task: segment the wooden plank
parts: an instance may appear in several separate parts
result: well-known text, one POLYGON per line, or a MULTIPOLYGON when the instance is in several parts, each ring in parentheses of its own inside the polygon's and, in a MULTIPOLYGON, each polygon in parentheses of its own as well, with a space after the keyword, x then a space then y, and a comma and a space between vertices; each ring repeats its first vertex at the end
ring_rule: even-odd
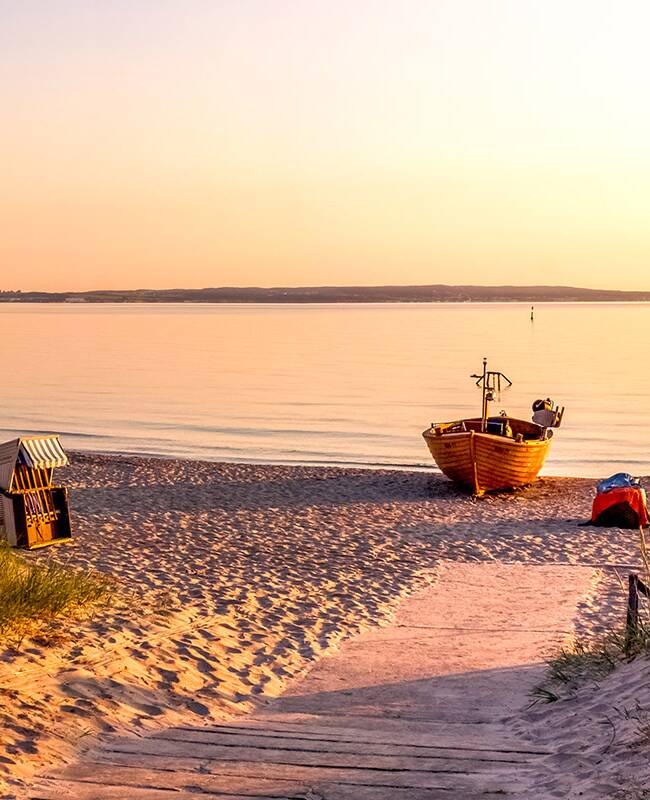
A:
MULTIPOLYGON (((459 724, 440 725, 440 732, 422 733, 403 724, 391 728, 385 725, 386 720, 381 719, 381 731, 377 718, 368 718, 374 725, 373 729, 361 727, 358 723, 358 718, 351 718, 355 723, 349 727, 341 727, 344 720, 339 714, 332 724, 315 725, 303 723, 283 723, 275 717, 258 725, 252 720, 247 724, 229 724, 201 727, 201 730, 220 732, 226 731, 278 735, 285 737, 307 738, 318 738, 322 737, 340 740, 357 741, 361 740, 371 743, 400 746, 404 745, 440 748, 447 747, 527 752, 534 754, 547 754, 548 751, 535 748, 529 743, 507 735, 501 736, 491 730, 482 731, 486 726, 480 726, 478 733, 474 724, 464 723, 462 728, 459 724)), ((193 730, 197 729, 178 725, 178 729, 193 730)), ((387 721, 398 723, 397 719, 387 721)), ((426 730, 430 729, 431 725, 426 725, 426 730)))
MULTIPOLYGON (((375 728, 382 728, 385 720, 391 719, 398 722, 404 718, 404 714, 408 714, 410 719, 422 723, 438 723, 440 726, 456 722, 460 719, 468 725, 474 726, 474 732, 493 722, 503 709, 503 705, 495 699, 492 705, 489 694, 484 702, 477 698, 473 707, 469 699, 465 706, 456 710, 449 703, 434 698, 426 709, 424 703, 427 696, 423 691, 423 696, 419 698, 405 694, 384 711, 383 715, 376 717, 375 728)), ((277 704, 284 704, 285 709, 308 713, 316 713, 323 704, 320 698, 307 696, 299 699, 288 697, 279 700, 277 704)), ((355 720, 359 713, 368 713, 373 708, 369 702, 356 705, 351 703, 348 708, 344 708, 338 713, 339 723, 345 725, 347 720, 355 720)), ((402 641, 412 641, 416 636, 403 636, 402 641)), ((374 703, 380 703, 381 689, 375 697, 374 703)), ((329 708, 337 709, 335 700, 329 708)), ((540 666, 539 675, 543 675, 543 670, 540 666)), ((499 641, 495 634, 494 640, 499 641)))
POLYGON ((196 791, 192 787, 187 791, 180 791, 176 789, 161 789, 146 787, 133 787, 122 785, 105 785, 94 783, 55 780, 50 784, 35 788, 30 795, 30 800, 60 800, 67 798, 74 800, 128 800, 174 800, 196 800, 201 797, 213 800, 266 800, 292 800, 300 795, 274 795, 276 796, 228 794, 196 791))
POLYGON ((108 746, 111 752, 126 752, 141 755, 144 761, 148 755, 167 755, 173 758, 177 757, 226 762, 260 762, 300 766, 347 768, 381 771, 405 771, 414 770, 426 772, 482 772, 502 767, 498 762, 468 758, 461 760, 443 756, 432 758, 425 755, 420 757, 381 755, 369 755, 361 753, 343 753, 327 751, 311 751, 264 748, 249 746, 228 747, 222 745, 179 740, 171 741, 161 738, 143 738, 112 741, 108 746))
POLYGON ((532 758, 537 757, 525 753, 443 747, 436 747, 374 743, 368 743, 358 739, 322 738, 307 738, 296 734, 292 737, 280 734, 258 733, 249 733, 237 731, 213 731, 197 728, 193 729, 169 729, 156 734, 152 738, 170 741, 190 742, 217 745, 234 748, 241 747, 260 749, 262 758, 265 750, 279 750, 324 753, 345 753, 361 755, 398 756, 406 756, 414 758, 436 758, 498 762, 507 763, 526 763, 532 758))
MULTIPOLYGON (((450 790, 503 791, 506 783, 510 791, 514 780, 511 770, 507 770, 503 779, 497 773, 431 772, 412 770, 376 770, 360 768, 345 768, 261 762, 225 761, 158 754, 142 754, 104 749, 88 755, 88 761, 119 766, 142 767, 145 763, 147 768, 168 771, 183 771, 230 776, 290 780, 311 785, 329 783, 382 787, 445 789, 450 790)), ((523 774, 524 766, 516 772, 518 776, 523 774)), ((453 800, 464 796, 456 795, 453 800)))
POLYGON ((158 790, 188 791, 189 786, 194 793, 210 793, 214 795, 226 794, 230 796, 286 798, 302 792, 303 796, 309 788, 307 784, 284 780, 261 777, 231 776, 197 771, 161 769, 157 770, 141 766, 134 767, 105 764, 94 762, 86 762, 67 767, 59 776, 48 783, 53 786, 60 782, 64 784, 86 784, 96 786, 119 786, 124 787, 123 797, 129 797, 131 789, 137 787, 158 790))
MULTIPOLYGON (((518 742, 520 737, 515 737, 500 723, 495 723, 493 717, 484 722, 456 718, 445 720, 433 714, 427 717, 419 716, 410 716, 405 713, 390 716, 385 713, 379 715, 360 711, 348 714, 321 711, 315 712, 282 710, 272 714, 255 713, 254 724, 264 725, 279 722, 283 725, 312 726, 347 730, 351 728, 362 730, 394 732, 424 735, 449 735, 456 731, 478 737, 493 736, 498 739, 509 738, 518 742)), ((279 699, 279 702, 292 699, 290 695, 279 699)))
MULTIPOLYGON (((230 798, 242 798, 260 800, 285 800, 289 798, 304 799, 311 790, 312 797, 335 800, 457 800, 457 796, 450 797, 450 789, 405 788, 353 785, 337 783, 310 783, 283 779, 253 778, 178 771, 153 771, 148 769, 116 767, 98 764, 86 764, 83 773, 77 768, 78 778, 52 781, 33 795, 34 800, 54 800, 71 796, 82 800, 88 797, 103 798, 116 796, 104 793, 120 790, 123 798, 140 797, 144 800, 151 800, 155 792, 163 792, 163 797, 167 798, 171 789, 175 798, 184 798, 190 786, 193 797, 230 798)), ((502 793, 477 793, 461 790, 463 800, 490 800, 504 797, 502 793)))
POLYGON ((241 721, 229 720, 212 727, 280 727, 288 729, 292 727, 299 732, 305 730, 346 732, 353 730, 375 735, 384 736, 394 734, 420 736, 453 736, 455 732, 462 732, 463 736, 472 734, 479 738, 492 736, 496 739, 509 738, 517 742, 520 737, 514 737, 500 724, 492 722, 481 724, 477 732, 476 723, 460 721, 422 720, 418 717, 403 715, 396 717, 381 716, 359 713, 343 716, 339 713, 286 711, 278 713, 258 713, 241 721))
MULTIPOLYGON (((485 725, 477 726, 471 723, 446 723, 436 726, 430 724, 411 726, 401 720, 364 718, 370 728, 363 727, 361 718, 353 717, 354 725, 347 727, 341 726, 342 716, 331 716, 332 725, 323 715, 318 717, 320 723, 293 721, 294 716, 284 715, 281 720, 276 716, 256 719, 259 724, 252 720, 245 722, 202 727, 201 730, 219 732, 228 731, 265 734, 278 734, 284 737, 309 738, 327 737, 332 739, 392 745, 404 745, 440 748, 447 747, 461 749, 488 750, 546 755, 552 753, 522 741, 498 729, 485 725), (429 733, 433 727, 439 727, 440 733, 429 733)), ((199 730, 178 725, 178 730, 199 730)))
POLYGON ((505 794, 501 791, 495 793, 491 792, 470 792, 461 789, 462 794, 458 794, 453 790, 447 790, 412 788, 405 789, 392 787, 390 788, 358 786, 350 786, 339 784, 314 785, 313 790, 317 798, 324 800, 504 800, 505 794))

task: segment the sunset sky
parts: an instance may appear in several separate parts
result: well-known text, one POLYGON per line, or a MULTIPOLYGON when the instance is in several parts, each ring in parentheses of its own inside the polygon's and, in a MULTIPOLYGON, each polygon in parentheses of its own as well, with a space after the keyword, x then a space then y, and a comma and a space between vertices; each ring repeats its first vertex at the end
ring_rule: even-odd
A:
POLYGON ((0 288, 48 289, 416 283, 555 284, 650 290, 650 47, 650 4, 593 0, 75 0, 0 0, 0 94, 3 104, 0 251, 0 288))

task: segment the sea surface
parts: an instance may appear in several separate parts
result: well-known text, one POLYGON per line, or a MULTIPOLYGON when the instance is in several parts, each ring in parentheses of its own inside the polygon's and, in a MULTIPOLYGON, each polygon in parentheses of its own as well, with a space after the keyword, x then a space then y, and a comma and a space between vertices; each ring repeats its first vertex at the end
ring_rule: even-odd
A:
POLYGON ((514 384, 495 401, 491 409, 530 419, 532 401, 549 396, 566 409, 563 425, 556 433, 544 473, 596 477, 620 471, 650 475, 650 364, 650 304, 536 304, 534 321, 530 320, 530 304, 452 304, 302 305, 0 304, 0 336, 4 354, 0 415, 1 440, 23 433, 59 432, 66 448, 230 461, 365 466, 432 467, 421 433, 430 423, 480 414, 481 394, 470 374, 480 372, 484 355, 491 369, 503 371, 514 384))

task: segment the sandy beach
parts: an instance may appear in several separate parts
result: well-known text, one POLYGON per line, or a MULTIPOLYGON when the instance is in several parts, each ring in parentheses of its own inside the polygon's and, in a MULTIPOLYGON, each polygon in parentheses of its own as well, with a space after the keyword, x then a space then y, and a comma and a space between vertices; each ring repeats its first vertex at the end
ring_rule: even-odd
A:
MULTIPOLYGON (((560 577, 562 566, 580 565, 591 569, 587 590, 581 592, 567 636, 589 637, 623 621, 626 598, 617 578, 638 565, 638 532, 578 526, 589 517, 594 480, 544 477, 529 489, 473 500, 435 473, 225 464, 75 453, 60 478, 69 484, 74 530, 73 542, 28 554, 28 558, 56 560, 105 573, 115 582, 115 601, 86 620, 62 620, 46 641, 26 641, 18 652, 5 650, 0 668, 0 711, 3 727, 0 761, 7 796, 28 796, 33 774, 69 761, 100 738, 113 733, 137 736, 173 725, 212 724, 245 714, 277 695, 324 654, 355 634, 390 621, 405 597, 436 583, 439 563, 480 562, 554 567, 560 577)), ((578 736, 575 704, 555 704, 520 715, 518 724, 526 735, 548 736, 549 714, 562 721, 566 735, 578 736)), ((642 704, 650 697, 638 662, 623 668, 634 673, 634 699, 642 704)), ((537 796, 570 796, 553 786, 537 796)), ((594 714, 599 710, 593 693, 583 701, 594 714)), ((525 569, 517 579, 526 583, 525 569)))
POLYGON ((7 121, 2 126, 0 337, 5 352, 0 415, 0 800, 571 800, 650 800, 650 438, 646 417, 648 402, 650 113, 644 101, 650 69, 649 4, 334 0, 315 2, 4 0, 0 5, 0 55, 7 121))

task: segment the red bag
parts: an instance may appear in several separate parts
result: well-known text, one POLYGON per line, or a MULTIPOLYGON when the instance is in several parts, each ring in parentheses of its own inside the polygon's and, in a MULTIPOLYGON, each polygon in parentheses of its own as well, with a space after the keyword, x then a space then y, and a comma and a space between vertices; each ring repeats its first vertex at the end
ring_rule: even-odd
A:
POLYGON ((645 490, 639 486, 618 488, 597 495, 593 500, 591 523, 598 526, 629 528, 647 527, 648 523, 648 516, 645 490))

